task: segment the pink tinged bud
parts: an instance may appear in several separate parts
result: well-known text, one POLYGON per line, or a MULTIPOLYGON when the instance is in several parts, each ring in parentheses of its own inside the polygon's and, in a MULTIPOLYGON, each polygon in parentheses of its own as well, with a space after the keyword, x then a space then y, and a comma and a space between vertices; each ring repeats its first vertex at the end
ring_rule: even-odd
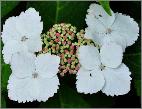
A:
POLYGON ((68 41, 69 46, 71 43, 71 41, 68 41))
POLYGON ((66 73, 68 70, 68 68, 67 68, 63 70, 63 73, 66 73))
POLYGON ((65 45, 66 43, 66 41, 63 41, 62 44, 65 45))
POLYGON ((80 47, 76 46, 76 50, 77 49, 80 47))
POLYGON ((59 38, 56 38, 55 41, 56 42, 58 43, 60 41, 59 38))
POLYGON ((74 53, 73 49, 72 51, 71 49, 70 54, 73 55, 74 53))
POLYGON ((80 67, 79 63, 75 68, 75 70, 77 70, 78 71, 80 67))
POLYGON ((58 37, 60 36, 60 33, 58 33, 54 34, 58 37))
POLYGON ((67 60, 69 65, 71 62, 71 58, 70 58, 67 60))
POLYGON ((74 50, 74 45, 71 45, 71 50, 74 50))
POLYGON ((74 74, 74 71, 73 70, 69 70, 70 75, 71 74, 74 74))
POLYGON ((64 58, 64 54, 61 54, 60 57, 63 58, 64 58))
POLYGON ((65 66, 61 66, 60 69, 65 69, 66 67, 65 66))
POLYGON ((70 36, 72 33, 72 31, 67 32, 69 33, 70 36))
POLYGON ((69 52, 68 50, 64 50, 64 51, 67 55, 69 52))
POLYGON ((62 39, 67 40, 67 37, 65 36, 62 37, 64 38, 62 39))

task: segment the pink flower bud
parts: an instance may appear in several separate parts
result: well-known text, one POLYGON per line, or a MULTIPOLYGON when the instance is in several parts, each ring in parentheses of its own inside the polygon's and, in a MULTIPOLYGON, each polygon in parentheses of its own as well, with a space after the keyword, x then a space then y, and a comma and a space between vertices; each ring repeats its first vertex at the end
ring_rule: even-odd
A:
POLYGON ((71 41, 68 41, 69 46, 71 43, 71 41))
POLYGON ((71 45, 71 50, 74 50, 74 45, 71 45))
POLYGON ((60 41, 59 38, 56 38, 55 41, 56 42, 58 43, 60 41))
POLYGON ((60 36, 60 33, 58 33, 54 34, 58 37, 60 36))
POLYGON ((74 50, 71 50, 70 53, 72 56, 74 54, 74 50))
POLYGON ((67 60, 69 65, 71 62, 71 58, 70 58, 67 60))
POLYGON ((75 67, 75 71, 76 69, 78 71, 80 67, 80 64, 79 64, 75 67))
POLYGON ((64 51, 67 55, 69 52, 68 50, 64 50, 64 51))
POLYGON ((63 41, 62 44, 65 45, 66 43, 66 41, 63 41))

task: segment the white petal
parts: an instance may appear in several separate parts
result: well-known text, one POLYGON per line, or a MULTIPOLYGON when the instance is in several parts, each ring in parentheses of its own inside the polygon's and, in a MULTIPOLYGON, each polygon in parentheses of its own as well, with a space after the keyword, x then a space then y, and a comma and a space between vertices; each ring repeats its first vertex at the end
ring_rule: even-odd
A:
POLYGON ((79 49, 78 56, 80 64, 86 69, 91 70, 93 70, 95 67, 100 66, 101 63, 100 60, 99 52, 97 48, 93 46, 81 46, 79 49))
POLYGON ((121 64, 121 66, 115 69, 107 68, 103 71, 103 72, 105 79, 106 82, 104 88, 103 86, 102 92, 106 94, 107 95, 112 95, 110 96, 119 95, 127 94, 129 92, 130 88, 130 81, 131 79, 130 74, 131 74, 128 68, 125 64, 121 64))
POLYGON ((101 61, 103 65, 104 65, 111 68, 115 68, 119 66, 121 64, 123 56, 123 51, 121 46, 115 43, 106 43, 103 45, 102 46, 100 50, 101 61))
POLYGON ((27 50, 27 48, 15 40, 10 40, 12 41, 9 41, 6 43, 5 44, 2 51, 3 56, 4 60, 4 62, 8 64, 12 62, 11 61, 12 55, 18 52, 28 51, 27 50))
POLYGON ((122 46, 123 52, 125 52, 125 48, 127 47, 126 39, 125 41, 124 38, 123 39, 117 31, 114 31, 110 34, 109 34, 105 37, 104 38, 102 42, 103 42, 102 44, 102 46, 104 42, 105 44, 106 42, 109 43, 116 43, 121 46, 122 46))
POLYGON ((105 34, 97 34, 93 32, 95 31, 90 28, 92 27, 87 27, 85 30, 85 32, 84 37, 88 39, 92 39, 96 44, 101 45, 102 45, 103 41, 104 37, 105 39, 105 34))
POLYGON ((91 30, 93 34, 94 33, 100 34, 105 32, 106 31, 106 27, 98 20, 94 17, 95 16, 91 14, 87 14, 86 17, 85 22, 86 20, 86 23, 91 30))
POLYGON ((35 37, 33 37, 26 41, 25 44, 28 48, 29 51, 33 53, 33 52, 37 52, 42 50, 42 44, 41 37, 39 36, 35 37))
MULTIPOLYGON (((106 28, 110 27, 113 23, 115 19, 115 13, 114 15, 113 11, 111 11, 112 15, 113 16, 108 15, 101 5, 95 4, 91 4, 87 12, 88 12, 89 15, 93 15, 94 16, 94 20, 92 20, 92 23, 95 22, 93 23, 98 22, 100 23, 97 23, 98 25, 95 24, 94 26, 98 26, 96 28, 97 30, 100 26, 101 25, 102 25, 106 28)), ((87 22, 90 24, 91 24, 91 22, 87 22)), ((100 32, 102 31, 97 31, 100 32)))
POLYGON ((97 71, 94 70, 91 71, 87 70, 83 69, 85 68, 80 68, 80 69, 77 74, 77 76, 76 87, 78 92, 88 94, 88 93, 92 94, 97 92, 101 90, 104 85, 105 81, 103 76, 98 69, 97 71))
MULTIPOLYGON (((20 103, 21 102, 25 103, 26 102, 33 101, 34 100, 32 96, 30 95, 29 90, 30 90, 32 86, 30 86, 28 85, 30 81, 30 78, 28 78, 20 79, 18 78, 13 74, 12 73, 8 81, 8 87, 7 85, 8 91, 8 96, 11 100, 18 101, 20 103)), ((35 91, 34 89, 33 93, 35 91)))
POLYGON ((16 28, 15 24, 16 26, 16 22, 18 18, 19 17, 12 17, 8 18, 3 26, 3 29, 1 37, 2 37, 2 40, 4 44, 8 41, 10 42, 12 38, 13 39, 17 40, 17 38, 19 35, 17 31, 16 32, 16 28))
POLYGON ((47 99, 53 96, 54 96, 55 93, 57 93, 57 89, 59 88, 58 84, 59 86, 59 80, 57 76, 52 77, 54 78, 43 78, 39 80, 40 86, 39 87, 40 93, 38 98, 37 99, 40 103, 40 101, 44 101, 45 102, 47 100, 49 100, 47 99))
POLYGON ((18 19, 16 24, 17 30, 27 37, 36 37, 36 36, 41 34, 43 29, 43 22, 40 21, 41 19, 40 15, 39 17, 39 12, 38 12, 33 8, 29 8, 29 9, 24 12, 23 12, 19 15, 19 19, 18 19))
POLYGON ((116 13, 116 19, 113 26, 111 27, 114 29, 117 31, 118 31, 119 35, 124 39, 122 40, 126 40, 127 47, 128 46, 129 46, 135 43, 135 42, 138 38, 139 34, 137 33, 139 33, 139 29, 138 25, 134 20, 133 18, 130 18, 130 16, 123 15, 119 13, 116 13))
POLYGON ((12 57, 11 66, 12 71, 16 76, 20 78, 31 77, 33 72, 35 71, 35 62, 34 64, 35 59, 35 55, 34 54, 22 52, 23 53, 18 53, 13 55, 12 57))
POLYGON ((54 76, 58 73, 58 69, 60 61, 60 58, 57 56, 46 53, 47 54, 41 54, 38 56, 37 57, 35 62, 36 66, 36 71, 39 72, 42 77, 52 78, 54 76))

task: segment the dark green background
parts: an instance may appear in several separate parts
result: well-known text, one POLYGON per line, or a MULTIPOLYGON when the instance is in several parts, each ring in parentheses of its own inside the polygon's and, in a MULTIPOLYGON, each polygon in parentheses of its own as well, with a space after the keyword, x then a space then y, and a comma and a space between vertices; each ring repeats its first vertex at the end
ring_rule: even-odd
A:
MULTIPOLYGON (((60 78, 60 84, 61 84, 57 94, 53 95, 55 96, 50 98, 49 99, 46 103, 41 102, 41 103, 37 102, 27 103, 24 104, 9 100, 7 96, 7 91, 6 87, 7 85, 7 81, 11 72, 9 65, 4 64, 3 60, 1 60, 2 66, 2 76, 1 80, 2 84, 2 107, 75 107, 73 108, 82 107, 129 107, 140 107, 140 97, 141 89, 140 85, 141 81, 141 47, 141 36, 139 36, 139 38, 134 45, 131 46, 127 48, 125 53, 124 56, 123 62, 127 65, 132 73, 133 81, 132 79, 131 90, 128 94, 122 96, 114 97, 107 96, 101 92, 99 92, 95 94, 90 95, 86 95, 77 93, 77 91, 75 87, 75 75, 67 75, 64 77, 60 78)), ((95 2, 91 1, 92 2, 86 1, 64 1, 60 2, 52 1, 47 1, 41 2, 43 1, 36 2, 30 1, 26 2, 18 2, 12 1, 14 2, 6 1, 8 2, 3 1, 1 5, 1 26, 3 25, 6 19, 12 16, 16 16, 20 14, 22 10, 24 12, 27 8, 32 7, 36 9, 40 14, 42 18, 42 20, 44 24, 44 28, 43 33, 53 26, 53 24, 58 23, 64 22, 65 23, 71 23, 72 25, 77 27, 78 31, 85 28, 86 26, 85 20, 86 14, 90 4, 95 2)), ((133 2, 127 1, 129 2, 119 1, 110 1, 110 6, 114 12, 118 12, 123 13, 129 15, 136 20, 140 27, 141 21, 141 3, 138 1, 133 2)), ((1 44, 2 46, 3 48, 3 44, 1 44)))

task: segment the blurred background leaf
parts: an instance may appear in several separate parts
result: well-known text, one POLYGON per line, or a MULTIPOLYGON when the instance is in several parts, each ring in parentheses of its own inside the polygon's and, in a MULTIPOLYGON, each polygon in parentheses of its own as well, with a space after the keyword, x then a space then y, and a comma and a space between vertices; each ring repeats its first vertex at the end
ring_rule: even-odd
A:
POLYGON ((107 13, 111 16, 111 11, 109 3, 110 2, 106 0, 106 1, 99 0, 99 2, 107 13))
POLYGON ((65 83, 61 84, 57 94, 56 94, 54 98, 50 98, 47 102, 43 103, 41 103, 40 107, 45 107, 43 108, 47 107, 51 107, 50 106, 55 108, 59 107, 57 108, 73 108, 71 107, 78 108, 85 108, 90 107, 88 103, 77 93, 76 94, 76 90, 74 90, 71 88, 70 88, 68 84, 63 84, 65 83))
POLYGON ((1 102, 1 108, 6 108, 6 101, 4 95, 1 94, 1 99, 0 104, 1 102))
POLYGON ((8 1, 10 2, 4 1, 0 1, 2 2, 1 9, 1 17, 3 17, 15 8, 19 3, 19 1, 8 1))
POLYGON ((63 23, 61 22, 67 23, 71 23, 72 25, 77 27, 79 29, 77 30, 84 29, 86 26, 85 19, 88 7, 89 7, 90 2, 86 1, 81 1, 83 2, 77 1, 51 1, 45 2, 47 1, 43 1, 39 2, 28 2, 27 9, 28 7, 32 7, 35 8, 38 12, 39 10, 39 12, 42 17, 42 18, 44 25, 44 32, 47 32, 48 29, 52 27, 55 23, 63 23))
POLYGON ((9 77, 11 73, 10 65, 4 64, 2 62, 1 68, 2 66, 2 72, 1 79, 1 83, 2 91, 7 91, 7 86, 9 78, 9 77))
POLYGON ((136 80, 134 81, 136 90, 138 96, 141 96, 141 80, 136 80))

